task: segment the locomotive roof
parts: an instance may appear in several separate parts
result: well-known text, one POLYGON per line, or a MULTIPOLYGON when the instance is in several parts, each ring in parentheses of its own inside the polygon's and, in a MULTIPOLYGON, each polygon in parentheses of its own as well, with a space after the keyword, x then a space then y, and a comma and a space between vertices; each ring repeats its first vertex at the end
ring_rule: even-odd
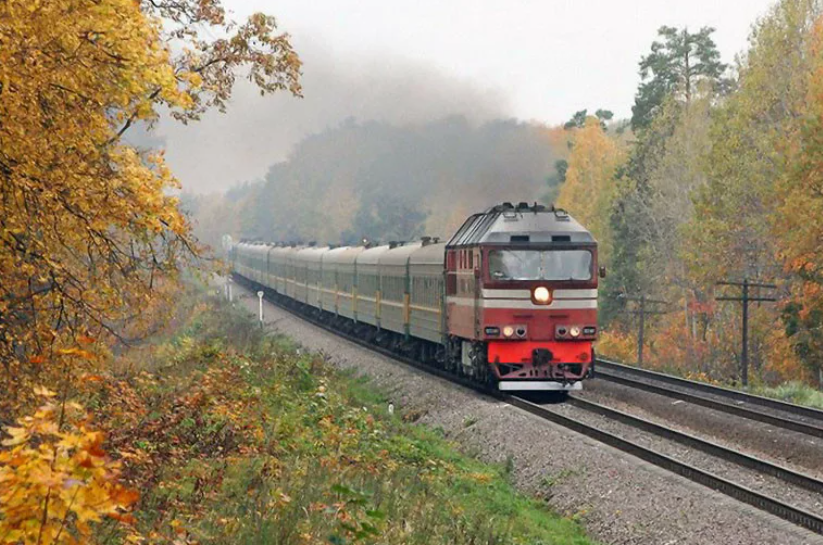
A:
POLYGON ((594 242, 592 234, 576 221, 564 210, 536 204, 532 206, 522 203, 515 206, 510 203, 506 203, 491 208, 485 212, 471 216, 448 242, 447 247, 481 244, 544 243, 559 242, 586 243, 594 242))

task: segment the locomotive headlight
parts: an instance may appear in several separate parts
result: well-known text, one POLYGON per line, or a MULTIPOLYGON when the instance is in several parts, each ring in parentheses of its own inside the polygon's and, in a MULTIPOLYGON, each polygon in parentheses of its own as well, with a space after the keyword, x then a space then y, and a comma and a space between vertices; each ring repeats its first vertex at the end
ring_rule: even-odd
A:
POLYGON ((546 304, 550 303, 551 299, 551 294, 548 288, 543 286, 539 286, 534 289, 533 294, 533 298, 536 303, 541 304, 546 304))
POLYGON ((569 330, 569 334, 573 337, 575 338, 579 336, 581 332, 580 328, 577 326, 572 326, 569 330))
POLYGON ((508 338, 513 336, 514 334, 514 327, 510 326, 504 326, 502 332, 503 330, 503 335, 508 338))

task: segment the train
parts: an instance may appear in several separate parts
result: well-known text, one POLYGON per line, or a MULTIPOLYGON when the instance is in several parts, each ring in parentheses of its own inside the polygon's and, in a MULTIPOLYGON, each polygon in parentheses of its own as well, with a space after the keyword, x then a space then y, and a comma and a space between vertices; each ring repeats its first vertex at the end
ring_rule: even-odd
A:
POLYGON ((392 351, 499 391, 539 391, 561 396, 570 391, 582 389, 583 380, 594 377, 599 278, 605 277, 605 268, 598 266, 597 240, 564 209, 537 204, 505 202, 469 217, 447 242, 427 236, 415 241, 337 247, 240 241, 230 247, 229 256, 234 279, 335 328, 392 351))

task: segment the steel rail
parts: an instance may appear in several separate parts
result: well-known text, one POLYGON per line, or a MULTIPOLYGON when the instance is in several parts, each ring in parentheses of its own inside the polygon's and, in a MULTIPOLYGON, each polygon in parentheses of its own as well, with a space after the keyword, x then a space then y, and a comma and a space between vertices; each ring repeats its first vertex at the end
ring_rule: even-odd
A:
MULTIPOLYGON (((374 345, 359 337, 339 330, 292 306, 272 298, 266 293, 266 300, 303 320, 353 343, 417 369, 498 399, 539 417, 572 430, 709 488, 816 533, 823 534, 823 518, 702 470, 698 469, 608 432, 557 413, 520 397, 500 392, 492 392, 471 381, 398 354, 388 349, 374 345)), ((573 403, 580 404, 580 398, 574 397, 573 403)), ((240 277, 246 283, 250 283, 247 279, 240 277)))
POLYGON ((786 482, 816 493, 823 494, 823 482, 812 477, 748 455, 735 450, 653 422, 576 396, 570 396, 569 400, 570 404, 590 412, 595 413, 675 442, 716 457, 779 479, 786 482))
POLYGON ((518 397, 512 396, 506 400, 512 405, 613 447, 674 473, 764 511, 819 534, 823 534, 823 518, 712 474, 706 471, 701 470, 605 431, 560 414, 518 397))
POLYGON ((610 360, 598 357, 596 363, 599 369, 608 369, 686 388, 720 396, 753 405, 758 405, 781 411, 798 416, 814 419, 823 423, 823 411, 770 398, 747 393, 728 388, 683 378, 668 374, 623 364, 610 360))
POLYGON ((597 377, 630 387, 673 398, 745 418, 773 425, 777 427, 794 431, 817 437, 823 438, 823 427, 755 410, 738 405, 712 399, 707 397, 634 378, 609 371, 604 371, 598 361, 597 377))

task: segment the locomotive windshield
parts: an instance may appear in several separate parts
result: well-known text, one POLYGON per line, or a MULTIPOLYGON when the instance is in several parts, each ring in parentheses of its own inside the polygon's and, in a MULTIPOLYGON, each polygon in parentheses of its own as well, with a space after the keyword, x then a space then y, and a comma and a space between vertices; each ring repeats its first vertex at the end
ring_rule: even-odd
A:
POLYGON ((592 278, 591 266, 592 262, 592 253, 587 250, 491 250, 489 254, 489 271, 493 280, 538 280, 561 281, 586 281, 592 278))

